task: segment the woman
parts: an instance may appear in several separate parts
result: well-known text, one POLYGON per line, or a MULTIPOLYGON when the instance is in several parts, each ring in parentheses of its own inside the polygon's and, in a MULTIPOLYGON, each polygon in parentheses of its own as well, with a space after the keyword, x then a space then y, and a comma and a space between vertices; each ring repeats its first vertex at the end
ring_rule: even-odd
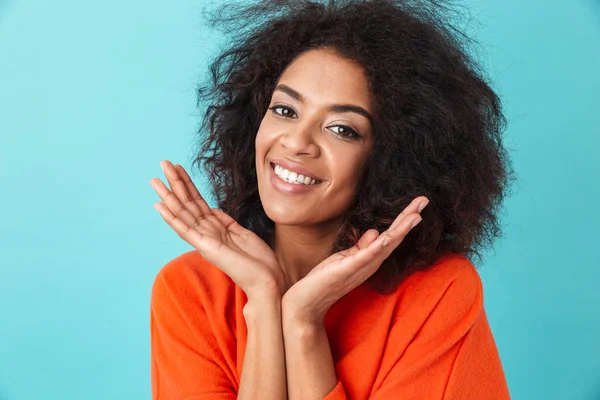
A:
POLYGON ((498 97, 479 74, 477 65, 466 55, 455 31, 441 16, 441 6, 390 1, 330 1, 326 5, 305 1, 271 1, 243 6, 227 5, 213 22, 222 22, 233 37, 231 46, 212 63, 212 85, 199 89, 200 100, 210 100, 202 128, 208 131, 196 162, 204 161, 219 207, 210 209, 182 166, 161 162, 170 189, 158 178, 150 181, 162 201, 155 205, 167 224, 196 249, 177 257, 161 269, 153 285, 151 307, 152 383, 153 399, 509 399, 509 394, 498 352, 484 312, 481 280, 469 258, 486 237, 490 243, 500 232, 496 215, 512 171, 500 137, 505 123, 498 97))

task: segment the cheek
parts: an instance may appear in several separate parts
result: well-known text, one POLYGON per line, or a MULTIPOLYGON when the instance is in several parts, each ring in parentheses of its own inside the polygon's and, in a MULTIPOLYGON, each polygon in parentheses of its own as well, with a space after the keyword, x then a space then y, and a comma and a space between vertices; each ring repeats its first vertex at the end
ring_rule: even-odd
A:
POLYGON ((332 200, 340 205, 345 207, 348 204, 355 198, 356 192, 358 185, 361 162, 357 159, 350 159, 347 157, 341 157, 336 164, 335 171, 332 171, 333 185, 331 189, 332 200))
POLYGON ((265 152, 267 151, 268 143, 268 136, 265 131, 264 127, 261 125, 259 129, 255 138, 254 144, 255 148, 256 160, 257 164, 264 162, 265 152))
POLYGON ((258 152, 258 147, 264 148, 268 146, 273 139, 273 134, 274 130, 271 123, 268 118, 264 118, 261 123, 258 129, 255 140, 255 146, 258 152))
POLYGON ((347 179, 340 181, 334 193, 336 198, 335 202, 343 203, 344 207, 355 198, 357 187, 357 180, 352 177, 347 177, 347 179))
POLYGON ((352 187, 356 186, 358 180, 361 172, 364 167, 363 156, 362 152, 353 151, 346 149, 346 152, 336 152, 336 154, 332 154, 332 159, 336 160, 332 163, 331 172, 335 183, 347 187, 352 187))

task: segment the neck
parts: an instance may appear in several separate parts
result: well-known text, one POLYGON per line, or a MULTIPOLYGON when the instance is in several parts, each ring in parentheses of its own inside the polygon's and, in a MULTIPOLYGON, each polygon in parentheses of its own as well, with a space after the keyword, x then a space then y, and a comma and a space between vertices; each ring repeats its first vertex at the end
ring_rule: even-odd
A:
POLYGON ((286 277, 286 287, 289 288, 307 275, 310 271, 327 257, 328 248, 338 233, 339 221, 337 223, 333 223, 317 228, 311 227, 275 224, 275 232, 272 241, 272 248, 286 277))

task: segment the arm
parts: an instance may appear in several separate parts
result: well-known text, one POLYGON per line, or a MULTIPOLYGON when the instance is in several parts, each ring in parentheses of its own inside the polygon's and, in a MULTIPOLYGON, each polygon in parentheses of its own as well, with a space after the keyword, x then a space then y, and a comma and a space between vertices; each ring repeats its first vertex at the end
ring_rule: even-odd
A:
POLYGON ((463 335, 458 338, 450 331, 440 331, 438 335, 416 339, 413 345, 407 349, 405 357, 398 360, 384 380, 379 388, 375 389, 371 399, 376 400, 395 398, 401 393, 408 399, 418 398, 448 400, 476 399, 497 400, 509 400, 510 396, 498 353, 483 309, 478 314, 473 326, 463 335), (431 344, 435 343, 436 348, 430 348, 431 344))
POLYGON ((150 328, 151 350, 151 383, 153 400, 236 400, 236 394, 233 382, 235 378, 218 346, 217 341, 208 323, 205 310, 201 305, 178 297, 177 293, 190 293, 190 288, 176 286, 173 280, 165 277, 169 268, 165 268, 158 275, 153 285, 151 299, 150 328))
MULTIPOLYGON (((154 204, 162 217, 182 238, 196 249, 201 258, 195 260, 207 274, 220 270, 217 287, 200 290, 192 287, 168 288, 159 278, 153 298, 152 326, 153 334, 153 391, 157 399, 188 400, 235 399, 235 362, 242 361, 224 356, 222 347, 236 345, 226 330, 221 331, 221 324, 228 324, 218 315, 209 321, 206 310, 212 305, 211 297, 230 294, 230 283, 222 280, 224 274, 240 288, 249 299, 243 313, 248 325, 247 352, 243 357, 247 363, 238 390, 243 400, 264 399, 285 399, 286 391, 280 309, 281 292, 285 286, 285 276, 272 249, 255 233, 243 227, 225 212, 208 206, 183 167, 165 161, 161 164, 171 188, 154 177, 150 182, 164 202, 154 204), (228 337, 229 341, 216 340, 222 335, 228 337), (195 296, 209 298, 193 301, 195 296)), ((206 279, 200 278, 195 271, 188 276, 191 286, 207 285, 206 279)), ((187 285, 184 271, 177 271, 174 281, 187 285)))
POLYGON ((283 314, 283 329, 285 348, 285 358, 287 369, 287 379, 289 399, 294 400, 300 399, 305 400, 322 400, 329 394, 333 396, 332 390, 338 394, 337 399, 346 399, 342 386, 338 387, 338 381, 336 377, 333 360, 325 327, 322 323, 315 323, 307 321, 303 321, 294 314, 284 307, 283 314))
POLYGON ((509 400, 510 396, 503 369, 484 309, 483 309, 477 321, 465 337, 455 359, 444 394, 444 400, 450 400, 468 398, 481 398, 499 400, 509 400))
POLYGON ((397 218, 388 230, 381 234, 374 229, 366 231, 353 247, 332 255, 315 267, 303 278, 286 291, 282 300, 284 341, 285 347, 289 398, 293 400, 317 399, 342 400, 346 399, 346 394, 341 381, 337 379, 327 335, 324 326, 324 319, 328 309, 337 301, 371 276, 412 228, 421 221, 420 213, 429 200, 417 197, 397 218))
POLYGON ((281 316, 281 305, 279 299, 271 301, 266 300, 255 302, 249 301, 244 307, 244 315, 248 330, 247 343, 245 352, 238 396, 238 400, 252 400, 256 399, 273 400, 287 400, 286 375, 281 316))
POLYGON ((159 400, 286 400, 285 365, 281 324, 281 308, 279 300, 268 301, 264 299, 256 301, 249 300, 243 310, 248 330, 247 342, 239 388, 236 392, 234 373, 219 347, 200 297, 194 297, 199 287, 189 286, 180 278, 182 273, 178 271, 172 275, 174 263, 159 273, 153 285, 151 300, 151 356, 152 400, 159 400))
POLYGON ((394 398, 400 392, 405 399, 462 400, 467 399, 506 400, 510 398, 500 359, 484 308, 482 283, 478 273, 471 264, 463 261, 458 266, 448 262, 445 269, 441 267, 429 274, 423 274, 423 279, 410 282, 403 293, 404 305, 398 309, 399 316, 388 333, 386 354, 382 362, 381 378, 376 379, 370 399, 379 400, 394 398), (397 344, 404 336, 407 325, 415 335, 406 347, 397 344), (415 305, 426 305, 424 310, 414 314, 415 305), (417 326, 412 322, 416 317, 420 321, 417 326))
MULTIPOLYGON (((388 333, 387 344, 379 375, 374 383, 369 399, 382 400, 398 398, 452 400, 473 399, 508 400, 510 397, 501 362, 483 305, 483 288, 477 272, 471 268, 461 268, 458 276, 441 291, 440 283, 431 283, 405 294, 404 306, 399 309, 399 317, 388 333), (425 315, 414 314, 415 304, 432 304, 432 309, 425 315), (407 327, 417 333, 406 348, 403 344, 407 327), (441 296, 434 301, 431 294, 439 291, 441 296), (417 318, 423 322, 415 328, 414 322, 417 318)), ((333 362, 325 330, 313 321, 307 325, 306 318, 300 319, 283 304, 283 325, 286 359, 288 367, 288 391, 290 400, 303 399, 347 400, 346 380, 360 377, 360 365, 353 371, 351 376, 336 378, 333 362)))

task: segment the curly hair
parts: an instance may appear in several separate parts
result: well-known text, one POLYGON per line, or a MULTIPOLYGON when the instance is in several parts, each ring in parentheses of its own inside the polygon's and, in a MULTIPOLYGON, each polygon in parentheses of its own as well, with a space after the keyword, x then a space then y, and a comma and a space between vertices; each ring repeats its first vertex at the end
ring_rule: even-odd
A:
POLYGON ((367 230, 374 228, 382 232, 415 197, 424 195, 431 201, 422 213, 422 222, 414 228, 368 280, 374 290, 382 294, 392 293, 404 279, 416 271, 428 269, 441 256, 449 252, 482 258, 480 251, 501 235, 498 212, 514 174, 501 135, 507 124, 499 97, 492 89, 480 66, 467 51, 473 40, 450 23, 444 12, 452 9, 436 1, 347 0, 320 2, 300 0, 267 0, 246 4, 236 1, 219 5, 215 13, 207 13, 208 25, 219 30, 229 39, 228 47, 211 60, 207 81, 197 87, 198 105, 208 102, 198 133, 202 143, 193 165, 203 163, 219 208, 269 243, 274 233, 274 223, 265 213, 258 193, 254 141, 278 79, 288 64, 306 50, 327 48, 363 67, 375 102, 374 145, 352 205, 345 213, 335 241, 329 245, 329 254, 352 247, 367 230))

